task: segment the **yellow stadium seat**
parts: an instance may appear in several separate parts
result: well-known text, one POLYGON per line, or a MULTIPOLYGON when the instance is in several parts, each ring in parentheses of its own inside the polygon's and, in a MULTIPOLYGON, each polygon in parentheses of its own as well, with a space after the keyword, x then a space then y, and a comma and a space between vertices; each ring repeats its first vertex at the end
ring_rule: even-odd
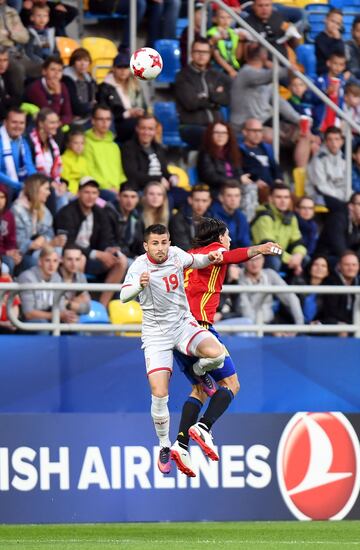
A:
POLYGON ((290 7, 303 8, 309 4, 314 4, 312 3, 321 4, 328 4, 328 0, 316 0, 316 2, 313 1, 315 0, 277 0, 276 3, 285 5, 290 7))
POLYGON ((68 65, 71 55, 74 51, 80 47, 79 43, 75 40, 71 38, 59 36, 56 39, 56 45, 64 65, 68 65))
POLYGON ((169 164, 167 167, 169 172, 173 175, 177 175, 179 178, 178 186, 182 188, 186 191, 190 192, 191 188, 188 175, 185 170, 175 165, 169 164))
MULTIPOLYGON (((306 172, 305 168, 299 167, 293 169, 293 175, 294 183, 295 197, 299 198, 305 195, 306 172)), ((315 213, 328 213, 328 208, 322 205, 315 205, 315 213)))
MULTIPOLYGON (((123 304, 120 300, 112 300, 109 304, 108 308, 110 320, 112 324, 126 325, 131 324, 142 324, 142 311, 139 303, 135 301, 131 301, 123 304)), ((119 334, 123 336, 128 336, 132 337, 135 336, 139 337, 141 333, 137 332, 120 332, 119 334)))
POLYGON ((93 78, 95 79, 97 83, 101 83, 109 71, 113 64, 113 60, 118 53, 116 45, 110 40, 98 37, 87 37, 82 39, 81 43, 82 47, 88 50, 91 56, 92 60, 91 70, 93 78))

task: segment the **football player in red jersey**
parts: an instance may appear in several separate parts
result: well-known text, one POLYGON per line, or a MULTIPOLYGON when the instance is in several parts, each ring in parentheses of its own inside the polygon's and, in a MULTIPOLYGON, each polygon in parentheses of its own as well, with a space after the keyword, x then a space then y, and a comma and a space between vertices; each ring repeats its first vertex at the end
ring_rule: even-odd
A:
MULTIPOLYGON (((196 475, 192 468, 188 449, 188 445, 190 437, 200 445, 205 454, 213 460, 219 460, 210 430, 215 421, 223 414, 240 388, 235 366, 228 352, 222 367, 211 371, 211 375, 218 385, 217 389, 207 371, 207 360, 186 356, 179 352, 175 351, 174 356, 178 364, 193 386, 190 394, 183 406, 177 439, 171 449, 171 457, 175 462, 179 470, 192 478, 196 475), (210 402, 202 417, 197 421, 201 408, 208 396, 210 396, 210 402)), ((228 264, 243 262, 259 254, 268 255, 282 254, 282 249, 277 243, 271 242, 245 248, 240 248, 229 250, 231 241, 227 227, 223 221, 212 218, 204 218, 199 224, 194 242, 195 247, 190 252, 206 254, 214 250, 223 249, 223 260, 221 264, 213 265, 201 270, 193 269, 185 269, 185 289, 191 312, 197 321, 215 335, 221 343, 221 338, 213 326, 214 318, 220 299, 220 295, 226 274, 228 264)))

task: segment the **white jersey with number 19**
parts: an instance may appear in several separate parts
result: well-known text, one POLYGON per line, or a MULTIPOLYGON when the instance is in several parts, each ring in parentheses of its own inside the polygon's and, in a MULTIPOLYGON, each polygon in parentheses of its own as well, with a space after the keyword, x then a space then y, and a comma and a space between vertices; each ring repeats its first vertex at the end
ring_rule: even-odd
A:
POLYGON ((165 261, 157 264, 147 253, 138 257, 129 268, 123 286, 123 290, 130 286, 139 291, 139 300, 143 312, 142 337, 147 339, 153 335, 166 334, 174 331, 186 318, 192 318, 185 292, 183 270, 188 267, 201 268, 206 267, 211 263, 206 255, 200 254, 190 254, 175 246, 171 246, 165 261), (148 286, 141 290, 140 277, 143 272, 150 272, 150 281, 148 286))

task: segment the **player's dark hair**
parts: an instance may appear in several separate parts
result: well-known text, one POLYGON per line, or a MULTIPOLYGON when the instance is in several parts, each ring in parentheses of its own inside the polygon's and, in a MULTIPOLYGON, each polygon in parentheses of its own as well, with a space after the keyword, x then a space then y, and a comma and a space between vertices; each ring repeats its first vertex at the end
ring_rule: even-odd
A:
POLYGON ((162 235, 166 234, 169 235, 169 232, 165 225, 159 224, 153 224, 146 228, 145 232, 144 233, 144 241, 146 242, 149 240, 150 234, 162 235))
POLYGON ((206 246, 214 242, 219 242, 220 236, 225 234, 227 227, 225 223, 221 220, 215 218, 211 218, 204 217, 200 221, 196 229, 196 233, 192 243, 195 248, 206 246))

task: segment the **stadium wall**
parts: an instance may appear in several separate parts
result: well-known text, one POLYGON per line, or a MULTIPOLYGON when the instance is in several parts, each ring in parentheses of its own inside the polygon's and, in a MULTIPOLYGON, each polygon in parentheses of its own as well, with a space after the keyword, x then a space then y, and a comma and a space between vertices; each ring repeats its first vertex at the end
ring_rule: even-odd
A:
MULTIPOLYGON (((0 523, 42 523, 83 522, 330 519, 360 519, 360 448, 359 349, 359 341, 330 338, 256 339, 228 337, 226 343, 238 366, 242 388, 230 411, 214 426, 214 435, 219 446, 220 462, 212 462, 206 459, 197 445, 191 445, 192 460, 197 476, 190 480, 174 469, 168 477, 160 475, 156 465, 158 450, 149 413, 149 396, 138 339, 127 338, 66 336, 58 338, 43 336, 0 337, 2 380, 0 387, 0 523)), ((171 385, 172 437, 174 438, 183 399, 189 389, 181 374, 175 371, 171 385)))

